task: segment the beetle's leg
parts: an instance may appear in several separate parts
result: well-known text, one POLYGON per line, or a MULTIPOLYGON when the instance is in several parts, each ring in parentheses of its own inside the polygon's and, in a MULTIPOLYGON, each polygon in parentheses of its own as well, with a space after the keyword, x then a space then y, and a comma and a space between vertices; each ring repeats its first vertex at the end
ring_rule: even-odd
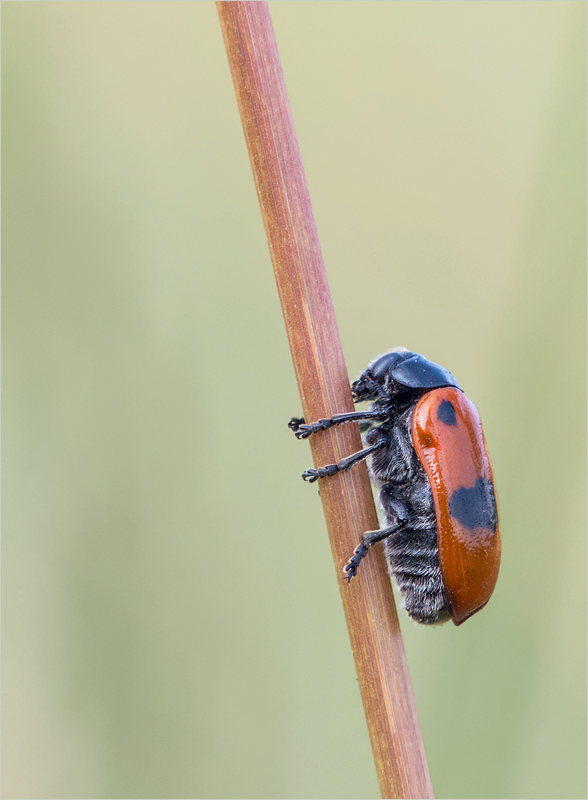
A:
POLYGON ((357 569, 363 557, 367 554, 370 547, 394 533, 408 521, 408 514, 403 504, 398 501, 391 501, 396 512, 398 520, 396 524, 383 529, 365 532, 362 537, 362 541, 354 551, 354 555, 349 560, 343 569, 345 579, 349 581, 357 574, 357 569))
POLYGON ((389 415, 389 411, 365 411, 361 412, 353 412, 336 415, 329 419, 321 419, 314 423, 306 424, 304 418, 297 418, 293 417, 287 425, 295 434, 298 439, 303 439, 307 438, 312 434, 319 431, 326 430, 332 427, 354 421, 381 420, 385 420, 389 415))
POLYGON ((355 453, 347 457, 336 464, 327 465, 318 469, 309 469, 302 473, 303 479, 311 483, 321 478, 329 477, 334 475, 341 471, 345 471, 363 460, 375 451, 386 445, 386 440, 382 439, 375 444, 355 453))

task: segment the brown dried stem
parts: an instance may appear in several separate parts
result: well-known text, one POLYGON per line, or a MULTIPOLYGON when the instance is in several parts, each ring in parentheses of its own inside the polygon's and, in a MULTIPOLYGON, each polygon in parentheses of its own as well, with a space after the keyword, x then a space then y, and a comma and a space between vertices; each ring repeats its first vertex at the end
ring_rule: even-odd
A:
MULTIPOLYGON (((299 148, 267 2, 216 2, 219 15, 268 242, 305 418, 311 421, 353 409, 347 373, 299 148)), ((364 561, 358 576, 349 584, 343 580, 342 569, 365 531, 379 527, 367 472, 364 464, 321 482, 321 496, 382 796, 386 798, 432 798, 433 794, 395 604, 381 549, 376 547, 364 561)), ((362 448, 357 423, 319 433, 309 440, 316 467, 335 462, 362 448)))

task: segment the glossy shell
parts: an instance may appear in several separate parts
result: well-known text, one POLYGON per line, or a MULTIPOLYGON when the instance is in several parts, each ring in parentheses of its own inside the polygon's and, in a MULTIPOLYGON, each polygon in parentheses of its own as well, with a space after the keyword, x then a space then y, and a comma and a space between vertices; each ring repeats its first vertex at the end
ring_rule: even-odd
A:
POLYGON ((501 543, 492 469, 477 408, 457 389, 448 387, 433 390, 422 397, 415 408, 412 421, 412 436, 415 450, 425 470, 431 486, 436 513, 439 559, 444 585, 454 624, 458 625, 482 608, 489 600, 497 579, 500 561, 501 543))

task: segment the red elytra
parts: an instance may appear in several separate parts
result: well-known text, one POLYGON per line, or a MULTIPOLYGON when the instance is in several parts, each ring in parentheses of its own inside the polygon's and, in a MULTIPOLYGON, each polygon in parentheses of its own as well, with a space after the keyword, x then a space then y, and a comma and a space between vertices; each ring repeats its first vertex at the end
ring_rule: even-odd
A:
POLYGON ((436 514, 438 547, 441 573, 454 624, 458 626, 479 610, 488 602, 497 580, 501 553, 501 540, 494 491, 493 473, 477 408, 457 388, 447 387, 433 390, 422 397, 415 408, 412 420, 412 437, 416 453, 425 470, 431 487, 436 514), (448 409, 450 403, 454 413, 447 419, 444 409, 448 409))

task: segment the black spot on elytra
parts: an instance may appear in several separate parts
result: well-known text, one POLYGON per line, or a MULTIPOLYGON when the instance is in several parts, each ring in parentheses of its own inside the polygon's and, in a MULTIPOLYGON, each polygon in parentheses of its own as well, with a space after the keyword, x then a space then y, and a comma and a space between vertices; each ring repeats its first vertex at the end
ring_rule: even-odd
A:
POLYGON ((452 404, 447 400, 443 400, 439 405, 437 413, 438 419, 442 422, 447 425, 455 426, 457 423, 455 411, 452 404))
POLYGON ((497 525, 497 513, 495 493, 493 484, 487 479, 480 477, 472 488, 462 488, 455 491, 450 498, 450 513, 456 520, 469 529, 482 528, 495 532, 497 525))

